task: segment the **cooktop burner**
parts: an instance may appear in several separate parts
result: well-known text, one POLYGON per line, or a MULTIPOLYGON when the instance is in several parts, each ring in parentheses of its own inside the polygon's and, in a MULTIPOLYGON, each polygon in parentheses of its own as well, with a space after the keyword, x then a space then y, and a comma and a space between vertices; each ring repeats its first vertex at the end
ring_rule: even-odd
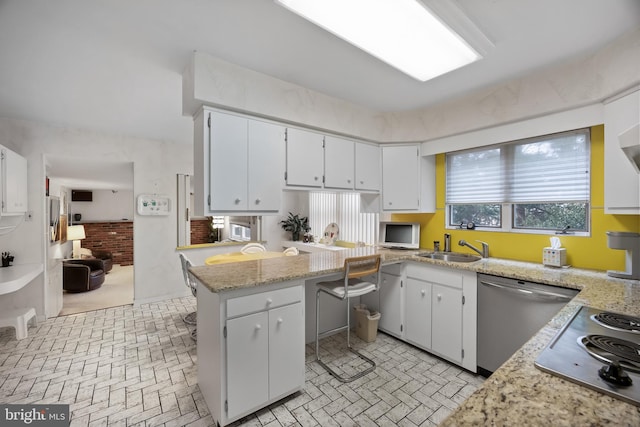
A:
POLYGON ((640 318, 611 312, 603 312, 590 316, 593 320, 606 327, 617 330, 627 331, 640 334, 640 318))
POLYGON ((603 362, 608 363, 613 363, 618 362, 622 368, 630 371, 640 373, 640 346, 636 343, 615 337, 600 335, 587 335, 579 338, 578 342, 590 355, 603 362))
POLYGON ((544 371, 635 405, 640 407, 640 318, 606 311, 582 305, 535 360, 535 366, 544 371))

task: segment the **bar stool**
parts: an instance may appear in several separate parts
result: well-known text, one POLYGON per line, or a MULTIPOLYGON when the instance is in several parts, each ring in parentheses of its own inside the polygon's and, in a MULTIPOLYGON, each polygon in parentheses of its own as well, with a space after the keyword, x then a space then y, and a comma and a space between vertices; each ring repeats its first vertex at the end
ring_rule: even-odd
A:
MULTIPOLYGON (((181 263, 183 275, 185 282, 186 286, 190 288, 193 296, 196 297, 197 295, 197 282, 193 278, 188 269, 193 265, 190 261, 184 254, 180 253, 179 255, 181 263)), ((184 316, 183 319, 184 322, 189 325, 197 325, 197 312, 195 311, 184 316)), ((191 333, 191 338, 195 341, 197 341, 197 333, 195 328, 191 333)))
POLYGON ((380 266, 381 260, 380 255, 368 255, 365 256, 346 258, 344 262, 344 277, 338 280, 318 283, 318 289, 316 293, 316 341, 315 345, 316 361, 335 378, 342 382, 350 382, 375 370, 376 365, 374 361, 352 348, 350 342, 350 298, 361 296, 379 289, 380 266), (351 376, 341 376, 321 360, 319 354, 319 338, 347 328, 347 349, 363 360, 370 366, 366 369, 351 376), (340 300, 347 300, 347 325, 319 334, 320 306, 320 293, 324 293, 340 300), (375 281, 361 280, 366 276, 375 275, 375 281))

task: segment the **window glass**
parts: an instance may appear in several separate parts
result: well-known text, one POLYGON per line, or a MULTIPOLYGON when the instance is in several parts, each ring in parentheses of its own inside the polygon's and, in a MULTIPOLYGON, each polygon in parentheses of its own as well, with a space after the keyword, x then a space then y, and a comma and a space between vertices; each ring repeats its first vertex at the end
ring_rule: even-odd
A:
POLYGON ((462 205, 452 205, 450 211, 450 225, 457 225, 464 229, 468 223, 472 223, 476 226, 487 227, 501 227, 501 204, 464 204, 462 205))
POLYGON ((452 227, 471 222, 480 227, 489 227, 505 229, 542 230, 556 230, 589 231, 590 173, 590 135, 588 129, 583 129, 476 149, 450 153, 446 157, 446 193, 445 198, 448 211, 448 225, 452 227), (506 224, 502 218, 512 218, 506 224))

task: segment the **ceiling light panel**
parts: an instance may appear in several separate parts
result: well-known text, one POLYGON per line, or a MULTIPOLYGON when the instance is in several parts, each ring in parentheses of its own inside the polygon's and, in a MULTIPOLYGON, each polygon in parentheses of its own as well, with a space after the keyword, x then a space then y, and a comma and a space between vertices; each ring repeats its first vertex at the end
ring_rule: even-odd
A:
POLYGON ((416 79, 423 82, 473 62, 481 58, 480 54, 427 9, 421 2, 414 0, 277 0, 275 1, 295 13, 416 79))

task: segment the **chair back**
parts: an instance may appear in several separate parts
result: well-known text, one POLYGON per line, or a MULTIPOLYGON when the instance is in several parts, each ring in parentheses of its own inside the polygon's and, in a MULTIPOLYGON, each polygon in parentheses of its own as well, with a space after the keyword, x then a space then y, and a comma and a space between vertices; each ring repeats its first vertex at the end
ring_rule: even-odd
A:
POLYGON ((266 252, 266 249, 262 244, 258 243, 250 243, 246 245, 241 249, 241 253, 246 254, 264 252, 266 252))
POLYGON ((378 253, 377 255, 370 255, 346 258, 344 262, 345 278, 345 285, 348 284, 349 279, 359 279, 366 276, 374 274, 376 275, 376 287, 379 283, 379 275, 381 264, 381 257, 378 253))
POLYGON ((290 247, 286 249, 283 252, 285 256, 297 256, 299 253, 298 249, 294 247, 290 247))
POLYGON ((181 261, 182 271, 186 286, 189 287, 193 295, 196 296, 197 287, 197 283, 189 271, 189 267, 193 265, 190 261, 184 254, 180 253, 179 256, 181 261))

